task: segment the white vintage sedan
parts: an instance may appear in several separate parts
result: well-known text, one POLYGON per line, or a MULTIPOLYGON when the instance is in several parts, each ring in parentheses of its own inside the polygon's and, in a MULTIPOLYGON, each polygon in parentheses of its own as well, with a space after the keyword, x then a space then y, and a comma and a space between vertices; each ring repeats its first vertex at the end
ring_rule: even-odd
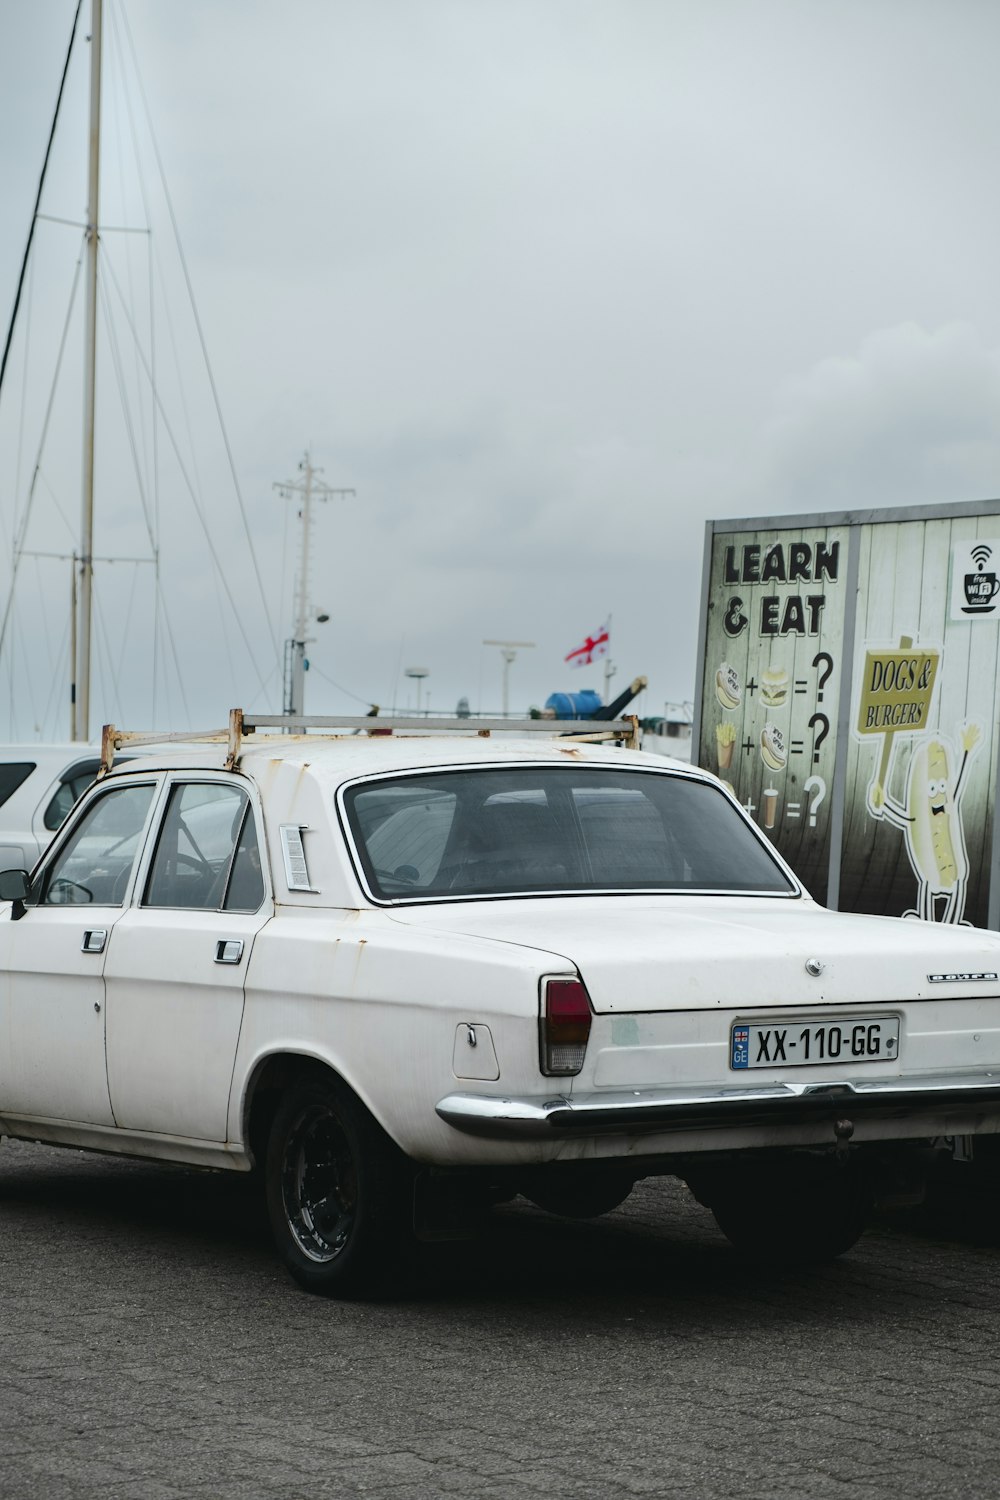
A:
POLYGON ((741 1251, 782 1262, 836 1256, 857 1240, 875 1198, 914 1182, 931 1139, 1000 1130, 1000 936, 981 931, 832 913, 817 906, 718 780, 690 767, 568 734, 401 733, 241 737, 237 715, 228 743, 129 759, 87 793, 33 872, 0 872, 0 1086, 0 1132, 9 1136, 237 1171, 260 1170, 276 1244, 293 1277, 310 1290, 346 1296, 390 1280, 415 1238, 466 1233, 491 1205, 520 1192, 550 1211, 585 1217, 611 1210, 647 1175, 683 1177, 741 1251))

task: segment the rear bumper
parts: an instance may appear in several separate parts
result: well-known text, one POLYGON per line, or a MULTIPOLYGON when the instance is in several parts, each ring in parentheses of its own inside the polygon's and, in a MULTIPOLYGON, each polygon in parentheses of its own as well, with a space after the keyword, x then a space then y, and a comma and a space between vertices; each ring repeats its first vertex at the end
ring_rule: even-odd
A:
POLYGON ((813 1123, 825 1120, 881 1118, 930 1122, 939 1116, 968 1118, 962 1133, 975 1131, 979 1122, 1000 1117, 1000 1074, 962 1074, 864 1082, 836 1081, 654 1091, 557 1096, 547 1099, 452 1093, 435 1106, 441 1119, 464 1134, 493 1139, 520 1140, 712 1130, 755 1125, 813 1123))

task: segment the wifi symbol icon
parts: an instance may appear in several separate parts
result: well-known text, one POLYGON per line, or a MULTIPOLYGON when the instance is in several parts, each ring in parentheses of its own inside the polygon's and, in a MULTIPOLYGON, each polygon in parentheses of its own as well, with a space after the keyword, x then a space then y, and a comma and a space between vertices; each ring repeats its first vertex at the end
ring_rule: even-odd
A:
POLYGON ((976 571, 962 572, 955 578, 959 604, 962 614, 982 617, 996 614, 1000 592, 1000 571, 987 566, 998 549, 982 540, 970 546, 966 555, 975 567, 976 571), (964 602, 960 601, 964 593, 964 602))

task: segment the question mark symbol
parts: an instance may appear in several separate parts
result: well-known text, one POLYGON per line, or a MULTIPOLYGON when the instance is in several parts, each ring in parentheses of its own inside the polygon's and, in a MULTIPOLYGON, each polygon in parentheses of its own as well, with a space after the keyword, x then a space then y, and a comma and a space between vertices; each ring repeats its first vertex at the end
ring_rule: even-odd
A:
POLYGON ((803 792, 807 794, 812 790, 816 790, 816 794, 809 805, 809 827, 816 827, 817 812, 827 793, 827 786, 822 777, 813 774, 803 783, 803 792))
POLYGON ((832 674, 834 666, 833 659, 828 652, 820 652, 814 657, 811 665, 816 668, 821 662, 825 663, 825 668, 819 676, 817 686, 817 702, 823 702, 823 689, 832 674))
POLYGON ((829 721, 825 714, 818 712, 812 716, 808 722, 808 728, 819 726, 814 736, 813 755, 814 764, 819 762, 819 750, 829 733, 830 728, 829 721))

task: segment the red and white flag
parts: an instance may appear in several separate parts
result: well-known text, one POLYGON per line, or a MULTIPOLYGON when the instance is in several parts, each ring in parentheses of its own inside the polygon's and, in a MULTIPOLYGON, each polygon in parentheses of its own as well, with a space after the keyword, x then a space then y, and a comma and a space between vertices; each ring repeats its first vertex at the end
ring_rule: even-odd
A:
POLYGON ((609 648, 609 624, 605 624, 584 640, 582 644, 566 655, 564 659, 567 664, 574 666, 584 666, 589 665, 599 658, 607 656, 609 648))

